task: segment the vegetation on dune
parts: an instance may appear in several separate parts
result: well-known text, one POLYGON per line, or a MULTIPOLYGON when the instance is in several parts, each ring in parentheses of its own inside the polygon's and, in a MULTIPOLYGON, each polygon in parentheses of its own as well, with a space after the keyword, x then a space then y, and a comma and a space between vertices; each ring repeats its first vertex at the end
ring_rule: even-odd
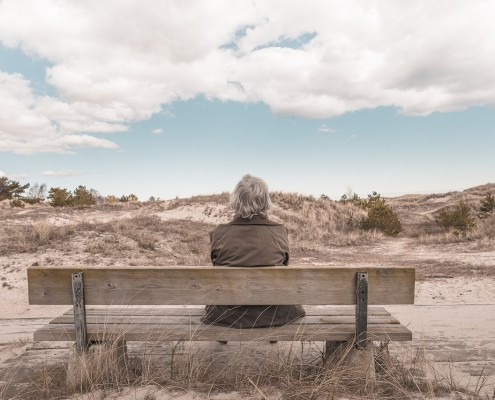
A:
POLYGON ((485 218, 492 214, 495 209, 495 197, 490 193, 485 196, 485 197, 482 202, 479 209, 480 213, 480 218, 485 218))
POLYGON ((329 246, 343 246, 370 243, 381 236, 374 231, 366 231, 360 228, 360 221, 366 214, 365 210, 351 203, 340 203, 323 196, 319 199, 294 193, 273 192, 271 196, 274 206, 271 214, 283 221, 288 229, 292 247, 298 253, 305 253, 322 250, 329 246))
POLYGON ((369 213, 361 222, 361 227, 366 230, 377 229, 390 236, 395 236, 401 232, 401 224, 397 216, 390 206, 386 202, 376 191, 369 195, 367 199, 359 201, 361 206, 369 213))
POLYGON ((454 234, 458 235, 459 233, 466 234, 466 232, 470 231, 476 227, 476 223, 474 219, 471 215, 470 208, 468 204, 464 201, 460 201, 455 208, 451 209, 444 209, 439 211, 434 220, 441 226, 446 229, 454 229, 454 234))
POLYGON ((23 194, 25 190, 29 188, 30 184, 21 185, 18 181, 10 180, 6 177, 0 177, 0 201, 5 200, 10 200, 11 206, 16 207, 23 207, 24 205, 21 200, 23 194))
MULTIPOLYGON (((5 211, 6 222, 11 221, 7 215, 23 215, 19 224, 0 224, 0 255, 7 256, 22 252, 37 253, 35 260, 53 264, 43 251, 49 249, 60 254, 77 253, 82 263, 109 265, 210 265, 209 232, 215 224, 182 219, 164 221, 162 212, 194 204, 206 213, 212 202, 224 208, 228 203, 229 193, 175 200, 165 203, 138 203, 131 195, 118 198, 112 195, 99 202, 96 192, 79 185, 74 192, 61 188, 50 188, 48 199, 55 208, 31 207, 40 213, 26 216, 26 212, 5 211), (60 215, 83 216, 82 222, 56 223, 60 215), (60 207, 91 207, 90 211, 64 210, 60 207), (116 214, 96 213, 116 209, 116 214), (94 210, 96 217, 86 219, 94 210), (103 215, 111 220, 98 219, 103 215), (137 213, 127 213, 130 208, 137 213)), ((305 262, 303 257, 323 255, 327 247, 369 244, 385 235, 395 235, 401 231, 406 212, 420 214, 417 208, 432 203, 425 213, 436 230, 416 237, 425 243, 441 243, 482 239, 475 244, 490 242, 486 238, 495 238, 495 198, 485 193, 458 201, 459 196, 419 196, 416 202, 409 200, 402 212, 393 199, 383 199, 376 191, 362 199, 354 193, 335 201, 324 195, 319 198, 292 193, 273 192, 271 196, 273 203, 272 216, 283 221, 288 229, 294 260, 305 262)), ((184 342, 172 343, 172 359, 165 360, 148 350, 131 359, 124 374, 110 377, 89 371, 93 385, 84 390, 104 392, 116 388, 154 384, 177 389, 213 392, 234 390, 244 393, 278 390, 283 398, 292 399, 355 397, 363 387, 353 372, 338 360, 324 366, 314 342, 305 344, 304 351, 310 353, 311 362, 302 362, 292 349, 273 346, 273 351, 281 353, 261 362, 244 348, 227 356, 213 352, 186 352, 184 342)), ((377 370, 377 384, 361 397, 386 399, 428 397, 463 389, 437 377, 425 379, 431 370, 424 358, 415 355, 408 362, 393 357, 382 343, 375 354, 377 370)), ((66 372, 59 366, 57 370, 42 370, 40 377, 34 376, 28 390, 42 392, 46 398, 63 397, 72 394, 66 384, 66 372)), ((24 201, 25 185, 14 185, 7 179, 1 179, 3 197, 7 195, 4 187, 9 187, 9 197, 3 199, 24 201)), ((47 196, 46 187, 33 185, 25 198, 39 199, 47 196)), ((417 228, 423 232, 432 227, 418 224, 417 228)))
MULTIPOLYGON (((384 235, 395 236, 402 232, 406 236, 418 238, 424 242, 431 241, 441 243, 470 240, 483 237, 491 238, 495 237, 494 217, 495 197, 488 191, 493 190, 494 184, 489 184, 459 192, 451 192, 440 194, 402 196, 398 198, 384 199, 378 192, 373 192, 363 199, 355 193, 349 192, 336 201, 323 194, 320 198, 293 193, 272 192, 271 195, 274 206, 271 214, 285 223, 289 230, 291 243, 296 252, 305 253, 321 250, 330 246, 346 246, 372 243, 384 235), (456 206, 451 204, 457 200, 456 206)), ((9 200, 12 207, 23 207, 27 204, 48 204, 57 208, 85 208, 106 206, 135 209, 152 204, 161 205, 152 195, 147 202, 140 202, 135 194, 101 197, 96 190, 80 185, 73 192, 65 188, 53 187, 48 190, 45 184, 24 185, 3 176, 0 180, 0 200, 9 200)), ((198 205, 214 203, 222 207, 228 207, 230 193, 222 193, 217 195, 203 195, 186 198, 177 198, 167 203, 167 209, 171 210, 188 205, 198 205)), ((229 214, 226 209, 212 215, 221 217, 229 214)), ((211 211, 204 215, 211 216, 211 211)))

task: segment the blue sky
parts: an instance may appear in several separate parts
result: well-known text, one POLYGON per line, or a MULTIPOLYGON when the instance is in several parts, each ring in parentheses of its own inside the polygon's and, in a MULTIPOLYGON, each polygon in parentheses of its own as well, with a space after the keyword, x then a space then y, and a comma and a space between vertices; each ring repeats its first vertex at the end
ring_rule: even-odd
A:
POLYGON ((456 2, 450 13, 434 29, 427 23, 436 19, 440 10, 424 1, 413 10, 422 21, 397 23, 402 11, 376 1, 373 10, 351 1, 327 14, 328 2, 280 13, 274 2, 242 3, 241 11, 227 2, 216 4, 233 18, 213 26, 204 19, 218 11, 201 2, 194 10, 173 2, 158 2, 156 12, 111 1, 95 10, 90 0, 78 3, 41 1, 39 6, 22 0, 0 2, 0 129, 0 173, 21 181, 73 189, 80 184, 97 190, 104 195, 136 193, 142 200, 152 196, 163 198, 230 191, 245 172, 265 178, 271 189, 337 198, 350 189, 363 196, 375 190, 385 195, 454 191, 495 181, 495 126, 493 54, 495 39, 488 41, 487 2, 456 2), (471 31, 458 32, 469 22, 477 24, 471 31), (472 42, 481 38, 487 43, 473 49, 472 42), (107 23, 110 15, 122 16, 113 24, 107 23))

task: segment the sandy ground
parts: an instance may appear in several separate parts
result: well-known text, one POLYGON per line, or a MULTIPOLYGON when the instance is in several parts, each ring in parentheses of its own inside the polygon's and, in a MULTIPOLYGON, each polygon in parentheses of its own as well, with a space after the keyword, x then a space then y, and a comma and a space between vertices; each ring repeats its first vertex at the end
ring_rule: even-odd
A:
MULTIPOLYGON (((336 247, 314 257, 307 255, 294 260, 294 264, 375 266, 384 265, 408 265, 416 267, 417 273, 415 306, 399 306, 389 307, 390 311, 413 331, 414 339, 410 347, 423 347, 438 369, 446 374, 451 373, 463 384, 474 386, 480 374, 488 376, 483 393, 491 396, 495 388, 495 255, 494 244, 468 242, 447 244, 423 244, 412 238, 385 239, 373 245, 349 247, 336 247)), ((26 269, 38 261, 58 260, 65 265, 73 265, 80 262, 80 255, 47 249, 42 252, 12 254, 0 257, 0 364, 11 362, 24 355, 31 345, 32 331, 66 310, 68 306, 29 306, 27 296, 26 269)), ((224 207, 212 203, 200 206, 188 205, 169 210, 159 205, 153 212, 163 220, 186 219, 214 223, 229 221, 229 216, 224 207)), ((71 223, 124 219, 136 214, 136 210, 124 208, 106 216, 99 212, 47 212, 45 219, 60 226, 71 223)), ((186 393, 175 393, 152 386, 128 389, 117 394, 107 393, 108 398, 135 399, 175 399, 179 400, 202 399, 207 395, 194 392, 186 393)), ((33 222, 29 208, 18 213, 15 221, 4 219, 3 223, 29 224, 33 222)), ((260 398, 259 392, 250 397, 236 393, 225 393, 209 398, 229 400, 241 398, 250 399, 260 398)), ((275 393, 266 398, 277 398, 275 393)))

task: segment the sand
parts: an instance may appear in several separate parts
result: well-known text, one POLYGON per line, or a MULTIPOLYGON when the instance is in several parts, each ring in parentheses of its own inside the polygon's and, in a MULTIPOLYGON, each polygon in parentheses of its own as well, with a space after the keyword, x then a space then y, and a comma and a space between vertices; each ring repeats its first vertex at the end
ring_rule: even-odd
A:
MULTIPOLYGON (((445 244, 424 243, 412 238, 401 237, 382 240, 374 245, 332 248, 316 257, 307 256, 298 260, 300 264, 331 265, 411 265, 416 267, 417 273, 415 306, 392 306, 389 310, 413 331, 414 339, 410 346, 423 346, 439 370, 449 370, 464 384, 472 386, 476 383, 476 377, 481 373, 489 376, 483 393, 492 394, 495 387, 495 243, 479 243, 469 242, 445 244)), ((26 270, 33 263, 54 262, 70 265, 80 263, 83 246, 80 253, 67 254, 61 250, 45 248, 40 251, 0 255, 1 280, 0 285, 0 364, 22 357, 31 344, 33 329, 66 310, 67 306, 32 306, 28 304, 26 270)), ((90 210, 79 212, 67 210, 38 209, 31 207, 18 211, 14 218, 3 219, 3 223, 12 226, 28 225, 41 220, 57 226, 62 226, 82 222, 98 222, 125 219, 143 212, 144 210, 130 206, 110 211, 90 210)), ((228 221, 230 216, 223 206, 213 203, 184 205, 169 209, 167 204, 161 203, 144 212, 156 215, 163 220, 190 220, 215 224, 228 221)), ((170 399, 185 400, 211 398, 221 400, 262 398, 258 392, 250 396, 234 392, 220 394, 215 397, 194 392, 174 393, 155 386, 138 388, 127 388, 122 392, 106 394, 108 399, 170 399)), ((12 214, 3 202, 0 206, 0 218, 12 214)), ((266 398, 277 398, 277 393, 270 393, 266 398)))

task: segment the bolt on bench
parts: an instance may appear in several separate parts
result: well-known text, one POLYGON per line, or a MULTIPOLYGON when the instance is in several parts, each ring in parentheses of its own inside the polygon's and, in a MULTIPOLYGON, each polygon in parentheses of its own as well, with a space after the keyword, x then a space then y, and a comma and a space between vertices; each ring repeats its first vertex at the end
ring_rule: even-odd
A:
POLYGON ((412 341, 412 333, 382 307, 388 304, 414 304, 415 269, 408 267, 378 267, 374 268, 318 266, 264 267, 251 268, 171 266, 163 267, 51 267, 33 266, 28 269, 28 283, 29 303, 40 305, 74 305, 71 309, 33 333, 35 341, 76 341, 76 351, 83 353, 94 343, 118 339, 124 341, 327 341, 327 351, 336 342, 354 340, 357 348, 365 348, 368 341, 412 341), (289 304, 303 304, 308 315, 285 326, 268 328, 240 329, 201 324, 202 309, 169 306, 200 305, 206 304, 280 305, 289 304), (86 306, 109 306, 101 309, 86 306))

